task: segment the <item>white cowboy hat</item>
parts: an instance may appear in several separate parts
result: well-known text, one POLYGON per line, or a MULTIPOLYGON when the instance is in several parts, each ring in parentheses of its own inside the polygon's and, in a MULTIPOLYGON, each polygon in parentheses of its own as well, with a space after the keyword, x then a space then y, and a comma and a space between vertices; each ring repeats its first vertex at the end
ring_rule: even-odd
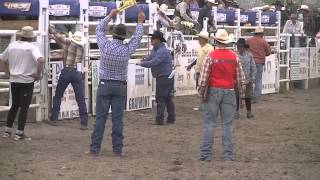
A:
POLYGON ((261 27, 257 27, 253 33, 256 34, 263 34, 264 32, 263 28, 261 27))
POLYGON ((84 45, 87 41, 88 40, 84 37, 83 36, 81 32, 80 31, 76 31, 73 35, 70 31, 69 34, 69 36, 72 42, 73 42, 79 45, 84 45))
POLYGON ((36 36, 36 35, 33 30, 33 27, 29 26, 25 26, 23 27, 22 28, 22 29, 16 32, 16 35, 21 37, 28 38, 35 38, 36 36))
POLYGON ((212 38, 221 43, 227 44, 233 42, 234 42, 234 35, 232 34, 228 34, 228 32, 224 29, 218 29, 215 36, 212 38))
POLYGON ((197 33, 197 36, 205 39, 209 40, 209 33, 205 31, 201 31, 198 35, 197 33))
POLYGON ((309 9, 310 11, 309 6, 305 5, 301 5, 300 9, 298 10, 304 10, 309 11, 309 9))
POLYGON ((162 4, 158 9, 163 13, 166 15, 168 15, 168 6, 166 4, 162 4))
POLYGON ((272 8, 268 5, 264 5, 262 8, 262 10, 270 10, 272 8))
POLYGON ((218 4, 215 0, 208 0, 206 1, 215 5, 219 5, 218 4))

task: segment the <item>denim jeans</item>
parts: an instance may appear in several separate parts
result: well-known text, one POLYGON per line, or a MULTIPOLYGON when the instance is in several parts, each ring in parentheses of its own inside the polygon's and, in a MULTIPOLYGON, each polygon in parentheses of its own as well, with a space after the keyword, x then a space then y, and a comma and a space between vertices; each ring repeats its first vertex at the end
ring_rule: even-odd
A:
POLYGON ((260 100, 261 96, 262 88, 262 78, 263 66, 265 65, 261 64, 256 64, 257 74, 256 72, 255 84, 253 94, 253 99, 256 100, 260 100))
POLYGON ((76 99, 79 109, 80 121, 81 125, 86 126, 87 126, 88 122, 88 118, 87 109, 84 97, 84 86, 82 78, 82 74, 75 69, 76 68, 67 67, 63 68, 59 78, 52 104, 53 106, 51 115, 50 120, 54 121, 58 121, 58 116, 60 111, 61 99, 63 96, 65 90, 71 82, 72 87, 73 87, 76 99))
POLYGON ((156 121, 161 123, 162 122, 164 121, 164 114, 166 108, 167 110, 168 116, 166 121, 175 122, 176 118, 175 117, 175 107, 174 103, 172 99, 172 94, 174 79, 169 79, 168 76, 161 76, 156 78, 156 96, 157 110, 156 121))
POLYGON ((123 115, 126 93, 126 86, 124 82, 118 81, 113 81, 103 80, 105 81, 100 81, 97 92, 96 101, 96 117, 93 131, 91 137, 90 153, 98 153, 100 152, 105 128, 105 124, 108 117, 109 112, 109 108, 111 107, 112 115, 112 139, 113 151, 117 153, 121 153, 123 146, 123 115))
POLYGON ((227 160, 233 158, 232 130, 232 124, 234 116, 236 109, 236 99, 234 90, 230 90, 214 88, 208 88, 208 99, 204 102, 203 119, 202 144, 200 148, 200 158, 211 160, 212 158, 212 147, 214 143, 214 129, 216 125, 216 120, 218 115, 219 109, 220 111, 221 118, 222 124, 222 141, 223 151, 222 158, 227 160))

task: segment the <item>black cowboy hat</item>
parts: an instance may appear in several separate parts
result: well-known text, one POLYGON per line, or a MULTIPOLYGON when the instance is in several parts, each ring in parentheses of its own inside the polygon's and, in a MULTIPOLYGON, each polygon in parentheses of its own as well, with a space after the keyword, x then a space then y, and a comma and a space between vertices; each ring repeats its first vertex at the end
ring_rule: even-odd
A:
POLYGON ((155 39, 158 39, 162 42, 166 42, 166 41, 163 36, 163 33, 159 31, 154 31, 153 34, 147 34, 150 36, 155 39))

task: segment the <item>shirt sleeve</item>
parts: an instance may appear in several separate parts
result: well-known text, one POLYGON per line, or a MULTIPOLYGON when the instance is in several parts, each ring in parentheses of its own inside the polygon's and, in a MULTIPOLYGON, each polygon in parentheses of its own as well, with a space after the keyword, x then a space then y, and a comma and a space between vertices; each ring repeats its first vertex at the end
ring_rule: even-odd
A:
POLYGON ((193 21, 193 19, 187 15, 188 4, 187 3, 183 3, 181 6, 179 12, 180 10, 180 14, 182 18, 186 21, 193 21))
POLYGON ((286 21, 285 25, 284 26, 283 32, 281 33, 287 34, 288 32, 288 27, 289 21, 286 21))
POLYGON ((40 58, 43 58, 44 57, 41 53, 39 48, 37 47, 36 47, 32 49, 32 55, 35 62, 38 62, 36 61, 40 58))
POLYGON ((0 54, 0 61, 7 62, 9 58, 9 52, 8 54, 9 45, 4 51, 4 52, 0 54))
POLYGON ((245 96, 245 89, 246 81, 243 69, 242 70, 242 66, 238 59, 237 60, 237 64, 236 71, 237 71, 236 73, 237 77, 236 77, 238 89, 239 91, 239 96, 240 98, 244 98, 245 96))
POLYGON ((147 68, 156 66, 160 64, 162 62, 163 62, 166 57, 167 53, 163 50, 159 50, 155 55, 156 56, 154 56, 148 60, 149 59, 145 59, 141 64, 142 67, 147 67, 147 68))
POLYGON ((253 82, 255 81, 257 70, 256 69, 256 65, 254 60, 252 54, 249 55, 250 59, 251 71, 251 78, 253 82))
POLYGON ((142 23, 138 23, 136 27, 136 30, 132 37, 128 43, 129 49, 129 53, 130 55, 134 53, 137 48, 139 47, 143 34, 144 30, 143 29, 143 25, 142 23))
POLYGON ((108 23, 112 20, 111 19, 109 16, 107 16, 97 25, 96 30, 96 34, 97 42, 99 49, 103 49, 103 47, 105 47, 107 43, 108 43, 112 42, 105 37, 105 32, 107 28, 108 23))
POLYGON ((199 81, 197 89, 198 90, 198 94, 202 100, 206 100, 206 94, 209 82, 209 78, 211 71, 212 59, 208 56, 207 56, 202 65, 200 73, 199 81))

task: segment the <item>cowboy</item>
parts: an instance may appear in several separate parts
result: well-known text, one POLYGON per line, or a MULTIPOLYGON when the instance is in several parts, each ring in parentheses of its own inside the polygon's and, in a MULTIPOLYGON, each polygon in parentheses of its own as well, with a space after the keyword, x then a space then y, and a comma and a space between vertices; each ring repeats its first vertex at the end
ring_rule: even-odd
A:
POLYGON ((236 110, 235 83, 239 86, 240 97, 244 98, 243 91, 244 93, 245 78, 240 64, 237 59, 237 55, 231 50, 227 49, 227 44, 233 42, 234 36, 229 34, 225 29, 218 29, 215 37, 214 38, 217 43, 217 48, 209 53, 202 65, 199 82, 197 90, 200 97, 203 102, 203 128, 202 143, 200 147, 200 156, 199 160, 204 161, 212 161, 212 146, 214 142, 214 129, 219 111, 220 111, 222 124, 222 142, 223 148, 222 159, 228 161, 233 160, 232 128, 232 124, 236 110))
POLYGON ((36 37, 36 35, 33 30, 33 27, 29 26, 26 26, 16 33, 17 37, 20 37, 20 40, 12 42, 8 46, 2 54, 0 54, 0 61, 4 62, 10 77, 9 81, 10 81, 11 92, 12 100, 12 104, 7 117, 7 123, 3 137, 7 138, 11 137, 13 124, 17 113, 20 107, 18 122, 18 127, 16 131, 14 139, 17 140, 31 140, 26 135, 24 131, 28 113, 28 110, 32 99, 34 86, 34 82, 40 79, 43 68, 44 58, 39 49, 39 48, 32 43, 36 37))
POLYGON ((113 9, 108 16, 107 16, 96 26, 96 33, 97 41, 101 56, 100 55, 99 85, 97 90, 96 105, 96 115, 93 132, 92 131, 91 140, 90 151, 86 153, 93 155, 98 155, 101 150, 101 146, 105 128, 105 125, 109 112, 110 107, 112 111, 112 146, 114 155, 118 156, 122 156, 123 144, 123 114, 126 95, 126 86, 128 62, 131 56, 139 46, 143 35, 143 23, 145 19, 145 14, 141 11, 138 12, 138 23, 136 27, 136 30, 131 39, 127 44, 124 41, 127 35, 125 24, 120 24, 116 25, 113 31, 113 37, 111 41, 105 37, 105 33, 108 24, 119 12, 115 9, 113 9))
POLYGON ((58 45, 64 49, 63 67, 56 87, 55 95, 52 101, 52 108, 51 115, 49 118, 48 124, 54 126, 58 126, 58 118, 60 110, 61 100, 66 89, 71 82, 75 95, 77 104, 79 108, 80 122, 80 130, 88 130, 88 117, 86 104, 84 96, 84 85, 82 77, 82 72, 77 70, 77 64, 84 62, 84 45, 88 40, 84 37, 83 37, 81 32, 77 31, 73 34, 69 32, 69 38, 65 38, 61 35, 56 32, 54 27, 50 24, 49 31, 50 38, 55 40, 58 45))
POLYGON ((162 4, 159 8, 158 6, 158 12, 156 17, 157 19, 157 30, 160 30, 160 24, 163 27, 169 28, 173 28, 174 26, 173 22, 171 20, 167 15, 168 15, 168 6, 166 4, 162 4))
MULTIPOLYGON (((256 67, 252 54, 248 51, 249 47, 245 39, 241 38, 239 38, 236 44, 237 46, 237 54, 240 63, 244 72, 246 81, 247 82, 245 90, 245 102, 247 113, 247 119, 254 118, 251 109, 252 89, 254 81, 255 81, 256 73, 256 67)), ((240 118, 239 109, 240 101, 239 92, 237 86, 235 87, 236 91, 236 98, 237 106, 236 110, 235 119, 239 119, 240 118)))
POLYGON ((215 29, 214 24, 212 13, 212 7, 217 5, 219 4, 214 1, 216 0, 207 0, 204 6, 200 9, 198 19, 199 26, 201 30, 207 31, 207 29, 203 29, 203 24, 204 18, 208 18, 208 27, 209 31, 213 31, 215 29))
POLYGON ((303 18, 303 29, 305 34, 310 37, 314 38, 317 32, 315 22, 315 17, 313 17, 313 13, 312 12, 309 8, 309 6, 305 5, 301 5, 299 12, 302 14, 303 18))
POLYGON ((254 90, 253 97, 253 103, 258 103, 261 97, 262 87, 262 75, 263 67, 265 63, 266 56, 268 56, 271 54, 271 50, 270 46, 267 41, 263 38, 264 34, 263 30, 261 27, 257 27, 254 32, 254 36, 250 38, 247 41, 248 46, 249 44, 249 49, 253 56, 256 66, 257 73, 256 74, 254 90))
POLYGON ((190 33, 189 30, 198 25, 198 22, 194 20, 191 14, 190 6, 192 2, 192 0, 184 0, 178 4, 175 8, 174 15, 175 16, 173 20, 174 21, 174 25, 176 29, 183 32, 184 33, 190 33))
POLYGON ((198 86, 198 82, 200 74, 201 67, 204 60, 210 51, 212 51, 213 47, 209 44, 209 33, 205 31, 201 31, 198 35, 197 33, 198 39, 198 41, 200 45, 200 47, 197 54, 197 59, 187 67, 187 70, 190 71, 193 66, 196 65, 195 70, 196 87, 198 86))
POLYGON ((151 36, 151 43, 153 47, 150 56, 145 58, 140 62, 136 64, 144 67, 151 68, 151 71, 154 78, 156 78, 156 92, 157 112, 155 120, 155 125, 164 125, 164 112, 167 108, 168 115, 167 119, 167 123, 174 124, 176 119, 175 116, 175 107, 174 103, 172 99, 172 93, 173 88, 174 78, 168 78, 174 68, 172 66, 173 62, 172 57, 169 51, 164 44, 166 41, 163 36, 163 33, 159 31, 154 31, 154 33, 148 35, 151 36))
POLYGON ((284 6, 280 0, 276 0, 272 5, 276 6, 275 7, 275 11, 279 11, 281 15, 281 28, 283 27, 288 18, 288 15, 286 11, 284 10, 283 9, 284 6))

